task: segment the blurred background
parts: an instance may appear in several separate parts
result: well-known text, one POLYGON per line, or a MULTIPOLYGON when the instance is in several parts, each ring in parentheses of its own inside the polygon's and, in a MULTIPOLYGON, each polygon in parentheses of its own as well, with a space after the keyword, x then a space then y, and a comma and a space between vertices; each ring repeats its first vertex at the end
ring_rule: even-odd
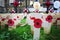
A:
MULTIPOLYGON (((16 11, 16 13, 22 13, 24 8, 33 8, 33 3, 38 0, 5 0, 0 0, 0 13, 8 13, 12 10, 11 9, 17 10, 16 11), (17 1, 19 3, 15 5, 17 5, 17 8, 14 7, 14 1, 17 1), (16 9, 14 9, 14 8, 15 8, 16 9)), ((39 0, 38 1, 41 5, 41 6, 45 7, 45 4, 46 0, 39 0)), ((50 0, 51 4, 54 4, 52 3, 56 0, 50 0)))

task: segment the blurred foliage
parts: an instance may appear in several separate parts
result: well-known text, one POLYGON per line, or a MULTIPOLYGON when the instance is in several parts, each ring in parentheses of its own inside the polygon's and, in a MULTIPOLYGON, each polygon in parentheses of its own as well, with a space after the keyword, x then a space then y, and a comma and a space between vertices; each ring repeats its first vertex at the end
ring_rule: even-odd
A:
MULTIPOLYGON (((8 30, 7 27, 9 26, 5 25, 5 28, 3 30, 0 30, 0 40, 32 40, 33 37, 31 33, 30 26, 28 25, 17 27, 16 29, 12 30, 8 30)), ((0 28, 1 29, 1 25, 0 28)))

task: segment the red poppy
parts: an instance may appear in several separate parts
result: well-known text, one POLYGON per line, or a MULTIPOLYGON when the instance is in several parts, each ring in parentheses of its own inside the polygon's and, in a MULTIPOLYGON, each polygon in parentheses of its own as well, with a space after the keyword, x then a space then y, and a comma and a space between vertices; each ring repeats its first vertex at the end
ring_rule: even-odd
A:
POLYGON ((35 13, 39 13, 39 10, 35 10, 35 13))
POLYGON ((19 16, 16 17, 19 18, 19 16))
POLYGON ((13 26, 14 25, 14 21, 11 19, 9 19, 8 22, 8 26, 13 26))
POLYGON ((53 13, 55 11, 51 9, 50 12, 53 13))
POLYGON ((4 19, 3 17, 1 21, 5 21, 5 17, 4 19))
POLYGON ((15 10, 11 10, 11 13, 15 13, 15 10))
POLYGON ((34 20, 34 27, 37 28, 41 28, 42 22, 42 20, 41 19, 37 19, 34 17, 30 17, 31 20, 34 20))
POLYGON ((16 21, 16 18, 13 19, 16 21))
POLYGON ((57 18, 57 20, 60 20, 60 18, 57 18))
POLYGON ((50 22, 48 23, 52 22, 53 17, 50 15, 48 15, 46 19, 46 21, 50 22))
POLYGON ((42 24, 42 20, 40 19, 35 19, 34 22, 34 27, 37 28, 41 28, 42 24))
POLYGON ((49 7, 51 3, 49 3, 51 2, 47 0, 46 2, 46 6, 49 7))
POLYGON ((25 13, 28 13, 28 10, 26 8, 22 11, 25 13))
POLYGON ((14 6, 17 7, 19 5, 18 1, 15 0, 14 2, 14 6))
POLYGON ((35 17, 30 17, 31 20, 35 20, 35 17))

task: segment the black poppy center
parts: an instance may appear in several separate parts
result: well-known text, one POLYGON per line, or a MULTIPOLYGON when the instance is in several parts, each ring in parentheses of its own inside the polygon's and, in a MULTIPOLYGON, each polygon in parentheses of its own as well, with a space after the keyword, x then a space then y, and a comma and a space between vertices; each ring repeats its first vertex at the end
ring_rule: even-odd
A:
POLYGON ((35 23, 38 25, 39 25, 39 22, 35 23))
POLYGON ((51 18, 48 18, 49 21, 51 18))
POLYGON ((8 23, 13 23, 11 21, 8 23))
POLYGON ((24 11, 27 12, 27 10, 24 11))

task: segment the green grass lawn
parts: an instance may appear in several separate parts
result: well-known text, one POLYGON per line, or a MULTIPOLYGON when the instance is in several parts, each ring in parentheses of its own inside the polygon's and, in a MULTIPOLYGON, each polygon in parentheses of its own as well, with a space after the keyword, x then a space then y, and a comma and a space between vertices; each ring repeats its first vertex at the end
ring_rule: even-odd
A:
MULTIPOLYGON (((31 33, 30 26, 28 24, 24 26, 20 26, 15 29, 10 31, 8 30, 0 30, 0 40, 32 40, 33 39, 33 35, 31 33)), ((49 34, 44 34, 44 31, 42 27, 41 29, 41 33, 40 36, 41 34, 40 40, 60 40, 60 28, 59 30, 56 26, 52 26, 51 31, 51 33, 49 34)))

